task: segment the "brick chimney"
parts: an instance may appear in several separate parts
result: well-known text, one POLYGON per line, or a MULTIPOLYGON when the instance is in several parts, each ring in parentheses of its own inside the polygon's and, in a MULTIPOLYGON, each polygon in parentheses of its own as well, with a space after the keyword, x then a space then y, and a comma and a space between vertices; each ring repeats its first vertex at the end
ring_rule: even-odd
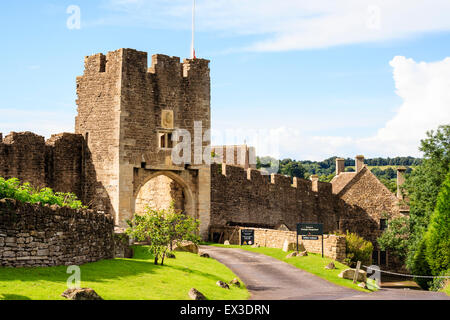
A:
POLYGON ((343 172, 345 171, 345 159, 341 158, 337 158, 336 161, 336 175, 338 175, 343 172))
POLYGON ((357 157, 356 155, 355 164, 355 169, 356 173, 359 173, 362 169, 364 165, 364 156, 362 155, 358 155, 357 157))
POLYGON ((397 168, 397 197, 399 200, 403 200, 403 195, 401 191, 401 187, 405 181, 405 176, 406 168, 402 166, 401 166, 397 168))

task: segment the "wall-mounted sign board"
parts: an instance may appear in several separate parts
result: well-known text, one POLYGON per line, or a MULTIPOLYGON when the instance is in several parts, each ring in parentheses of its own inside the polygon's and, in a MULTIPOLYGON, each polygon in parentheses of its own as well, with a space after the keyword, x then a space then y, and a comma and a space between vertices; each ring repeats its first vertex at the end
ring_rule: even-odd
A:
POLYGON ((241 245, 252 245, 255 243, 254 236, 254 230, 250 229, 245 229, 241 230, 241 245))

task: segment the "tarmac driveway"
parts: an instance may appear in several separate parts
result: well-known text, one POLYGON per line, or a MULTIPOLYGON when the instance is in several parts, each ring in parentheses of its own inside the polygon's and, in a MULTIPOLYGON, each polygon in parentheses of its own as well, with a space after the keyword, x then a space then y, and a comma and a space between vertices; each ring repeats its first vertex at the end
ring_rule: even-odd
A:
POLYGON ((240 249, 215 247, 209 246, 200 246, 201 250, 228 267, 245 283, 251 295, 251 300, 373 300, 421 300, 450 299, 445 293, 440 293, 424 291, 396 289, 382 289, 373 293, 366 293, 339 286, 297 268, 289 264, 268 256, 240 249))

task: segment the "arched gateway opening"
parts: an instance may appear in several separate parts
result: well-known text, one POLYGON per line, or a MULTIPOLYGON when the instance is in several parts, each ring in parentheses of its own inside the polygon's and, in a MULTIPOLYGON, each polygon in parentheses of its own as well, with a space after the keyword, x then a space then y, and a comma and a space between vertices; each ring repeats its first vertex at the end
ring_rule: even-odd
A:
POLYGON ((135 197, 134 212, 137 214, 141 214, 145 213, 147 207, 156 210, 168 209, 174 202, 175 209, 195 218, 195 211, 193 205, 192 193, 188 185, 176 174, 169 172, 158 172, 150 175, 146 178, 137 190, 135 197))

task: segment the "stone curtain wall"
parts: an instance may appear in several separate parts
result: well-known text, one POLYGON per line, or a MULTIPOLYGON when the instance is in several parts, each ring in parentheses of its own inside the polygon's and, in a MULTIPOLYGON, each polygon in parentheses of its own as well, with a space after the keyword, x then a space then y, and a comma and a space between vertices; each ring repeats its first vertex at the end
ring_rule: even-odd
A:
POLYGON ((104 259, 114 258, 114 240, 113 236, 114 224, 112 217, 89 210, 77 210, 55 206, 44 206, 27 204, 8 199, 1 199, 0 204, 0 266, 13 267, 27 267, 69 265, 79 265, 104 259))
MULTIPOLYGON (((219 227, 210 229, 212 233, 223 233, 222 240, 229 240, 232 245, 240 245, 240 233, 242 229, 252 229, 255 233, 255 243, 265 247, 274 248, 282 248, 285 241, 296 243, 296 231, 287 231, 268 229, 236 227, 225 227, 221 228, 219 227)), ((343 261, 346 257, 346 249, 345 238, 344 236, 324 235, 324 255, 334 260, 343 261)), ((321 254, 322 248, 321 238, 319 235, 319 240, 302 240, 300 235, 299 238, 299 244, 303 244, 307 252, 321 254)))
POLYGON ((82 153, 84 141, 82 136, 68 133, 53 135, 46 143, 45 138, 30 132, 17 133, 13 132, 6 136, 0 143, 0 176, 6 179, 13 178, 17 178, 24 182, 29 182, 36 188, 49 187, 59 192, 70 192, 74 193, 81 199, 83 199, 83 182, 84 184, 82 153))
POLYGON ((284 223, 290 230, 296 230, 297 223, 302 222, 324 223, 324 232, 332 232, 338 229, 339 214, 338 205, 339 199, 331 191, 331 184, 318 182, 313 186, 312 182, 304 179, 293 179, 280 175, 267 176, 262 174, 257 170, 250 169, 246 170, 237 166, 211 164, 211 226, 238 225, 247 225, 255 227, 274 228, 284 223))

